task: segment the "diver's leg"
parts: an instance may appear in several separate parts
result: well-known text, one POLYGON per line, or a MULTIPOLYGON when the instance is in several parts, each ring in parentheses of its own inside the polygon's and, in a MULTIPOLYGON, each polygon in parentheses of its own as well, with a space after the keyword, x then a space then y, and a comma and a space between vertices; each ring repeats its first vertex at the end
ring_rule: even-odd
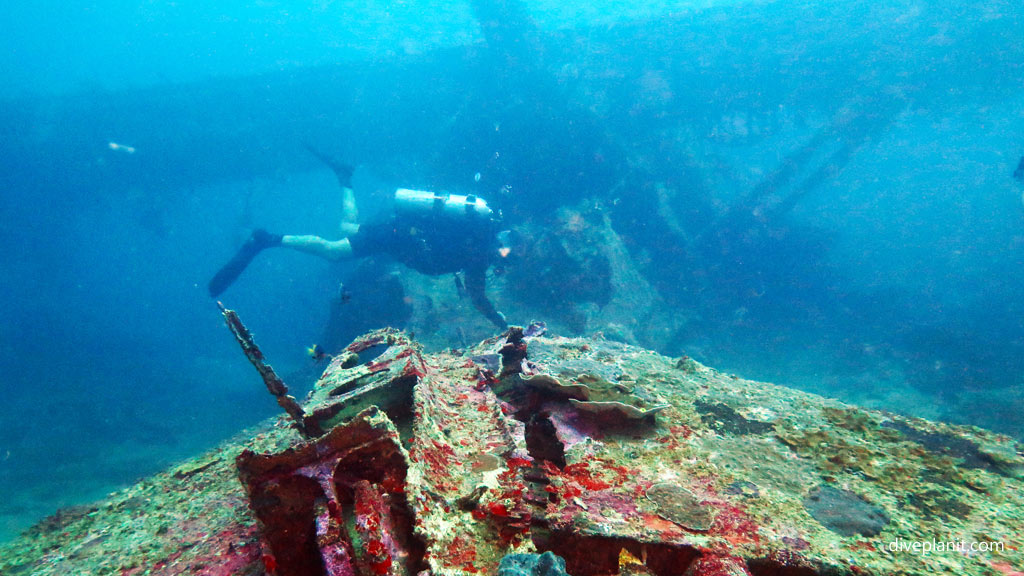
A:
POLYGON ((281 246, 305 253, 321 257, 330 260, 343 260, 352 258, 352 247, 347 237, 336 241, 330 241, 315 235, 284 235, 281 241, 281 246))
POLYGON ((348 236, 356 233, 359 227, 358 220, 358 212, 353 189, 348 186, 342 186, 342 213, 340 227, 341 235, 348 236))
POLYGON ((341 235, 348 236, 355 233, 358 229, 358 212, 352 187, 351 180, 355 168, 330 156, 306 143, 307 150, 329 167, 335 175, 342 190, 342 213, 340 227, 341 235))
POLYGON ((281 245, 283 238, 279 235, 269 233, 261 229, 257 229, 236 253, 214 276, 207 285, 211 297, 216 297, 233 284, 255 257, 264 249, 281 245))
POLYGON ((230 260, 215 274, 208 284, 208 289, 211 296, 216 297, 233 284, 255 257, 265 249, 280 246, 287 247, 297 251, 318 256, 330 260, 344 260, 352 257, 352 247, 347 237, 336 241, 329 241, 315 235, 277 235, 258 228, 230 260))

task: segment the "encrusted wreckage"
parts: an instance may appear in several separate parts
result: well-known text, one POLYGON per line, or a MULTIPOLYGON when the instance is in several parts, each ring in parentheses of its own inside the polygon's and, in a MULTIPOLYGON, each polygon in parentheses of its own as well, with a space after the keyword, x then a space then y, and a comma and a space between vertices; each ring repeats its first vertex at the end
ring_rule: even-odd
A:
MULTIPOLYGON (((554 552, 573 576, 608 574, 716 576, 735 575, 951 574, 1020 575, 1024 561, 1024 461, 1019 443, 988 432, 863 410, 801 392, 720 373, 687 358, 676 360, 607 340, 546 337, 537 325, 526 330, 515 328, 472 349, 426 354, 404 333, 387 330, 367 334, 334 359, 304 404, 302 425, 282 417, 268 427, 120 493, 94 507, 54 517, 0 551, 0 574, 169 574, 317 576, 449 575, 498 574, 501 559, 512 553, 554 552), (911 542, 961 542, 967 549, 927 553, 900 550, 911 542)), ((501 573, 541 572, 518 568, 508 561, 501 573)))

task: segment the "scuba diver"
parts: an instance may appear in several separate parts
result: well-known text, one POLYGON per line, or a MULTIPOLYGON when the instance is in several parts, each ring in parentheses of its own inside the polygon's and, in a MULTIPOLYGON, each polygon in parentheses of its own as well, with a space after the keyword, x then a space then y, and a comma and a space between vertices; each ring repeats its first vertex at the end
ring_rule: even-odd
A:
POLYGON ((217 272, 208 285, 210 296, 216 297, 233 284, 257 254, 268 248, 283 247, 335 261, 361 258, 376 255, 386 255, 414 270, 433 276, 464 271, 464 287, 475 307, 494 325, 503 330, 508 327, 504 315, 497 311, 486 295, 486 272, 500 254, 499 229, 501 213, 495 213, 482 198, 471 195, 439 194, 422 190, 397 189, 394 195, 394 210, 390 217, 381 221, 358 224, 357 210, 351 179, 354 169, 307 147, 316 156, 333 170, 342 189, 342 206, 341 239, 332 241, 315 235, 280 235, 257 229, 229 262, 217 272))

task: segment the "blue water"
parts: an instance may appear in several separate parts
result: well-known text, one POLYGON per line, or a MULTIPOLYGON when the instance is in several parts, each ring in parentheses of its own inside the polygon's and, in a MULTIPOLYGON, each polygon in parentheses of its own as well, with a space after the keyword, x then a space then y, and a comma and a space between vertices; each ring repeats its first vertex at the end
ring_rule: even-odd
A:
MULTIPOLYGON (((638 270, 660 299, 662 315, 690 317, 665 339, 635 342, 672 355, 689 354, 715 367, 885 409, 990 427, 1024 439, 1024 184, 1011 178, 1024 149, 1024 6, 1012 1, 649 2, 623 9, 609 0, 574 11, 550 0, 523 2, 514 50, 489 51, 486 2, 240 2, 205 3, 105 1, 72 7, 56 2, 4 3, 0 58, 0 195, 0 327, 0 539, 63 506, 81 504, 191 455, 277 412, 233 342, 204 286, 254 227, 335 237, 340 210, 335 177, 301 147, 310 142, 359 165, 354 182, 364 215, 382 209, 388 189, 408 185, 481 193, 503 209, 511 226, 545 231, 560 209, 593 206, 607 216, 638 270)), ((262 256, 224 296, 241 314, 276 367, 301 395, 318 375, 303 349, 321 338, 340 275, 353 271, 297 254, 274 250, 262 256)), ((565 334, 596 328, 572 322, 574 311, 606 302, 593 285, 567 283, 554 308, 535 295, 499 294, 496 300, 515 303, 517 324, 550 314, 565 334)), ((356 286, 363 308, 395 313, 387 292, 356 286)))

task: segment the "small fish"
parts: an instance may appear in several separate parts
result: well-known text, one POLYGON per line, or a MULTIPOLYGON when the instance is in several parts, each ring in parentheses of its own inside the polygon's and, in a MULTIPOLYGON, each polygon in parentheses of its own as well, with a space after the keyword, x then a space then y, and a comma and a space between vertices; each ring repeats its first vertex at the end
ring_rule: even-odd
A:
POLYGON ((112 141, 107 143, 110 150, 123 152, 129 154, 133 154, 137 151, 134 147, 117 143, 112 141))
POLYGON ((1024 156, 1022 156, 1016 169, 1013 176, 1018 182, 1024 183, 1024 156))
POLYGON ((320 362, 328 356, 322 347, 318 344, 314 344, 313 346, 307 348, 306 351, 307 353, 314 362, 320 362))
POLYGON ((351 292, 348 289, 343 283, 339 283, 338 297, 342 304, 346 304, 351 300, 352 296, 351 292))
POLYGON ((482 177, 482 176, 480 172, 476 172, 474 176, 474 181, 479 183, 482 177))

